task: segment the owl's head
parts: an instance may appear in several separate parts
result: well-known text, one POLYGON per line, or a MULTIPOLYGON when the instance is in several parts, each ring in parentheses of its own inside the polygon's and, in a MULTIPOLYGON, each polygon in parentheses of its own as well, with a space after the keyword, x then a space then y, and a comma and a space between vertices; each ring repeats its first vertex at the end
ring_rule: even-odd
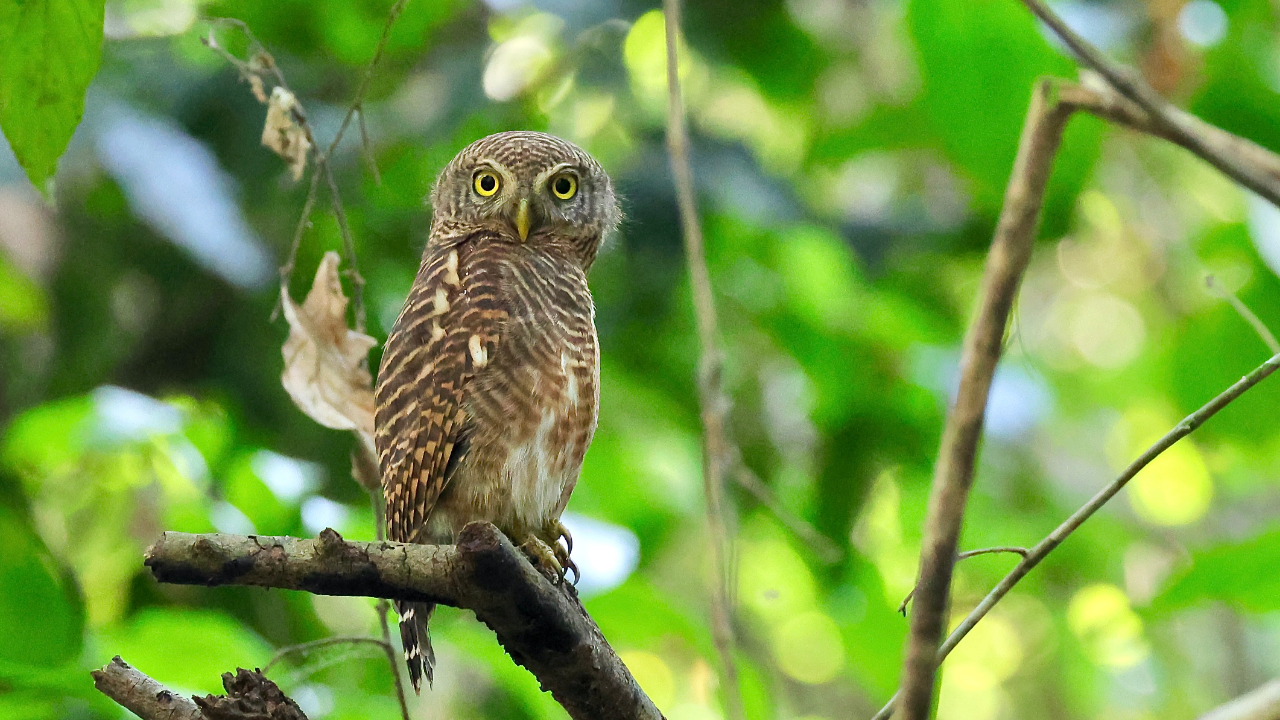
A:
POLYGON ((546 133, 517 131, 494 134, 472 143, 455 156, 440 174, 430 199, 433 207, 432 237, 452 237, 486 230, 509 242, 525 244, 532 248, 556 247, 567 251, 586 268, 593 262, 603 237, 615 228, 621 216, 610 179, 595 159, 576 145, 546 133))

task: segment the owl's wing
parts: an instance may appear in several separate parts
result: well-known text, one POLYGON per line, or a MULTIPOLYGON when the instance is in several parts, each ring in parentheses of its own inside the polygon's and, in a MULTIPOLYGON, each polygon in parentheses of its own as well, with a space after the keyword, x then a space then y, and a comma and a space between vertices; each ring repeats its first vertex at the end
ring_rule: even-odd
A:
POLYGON ((467 419, 463 396, 470 382, 495 354, 507 314, 499 299, 497 270, 477 256, 475 239, 464 239, 460 243, 430 247, 404 307, 387 340, 376 388, 375 439, 386 503, 388 540, 414 543, 464 451, 467 419))

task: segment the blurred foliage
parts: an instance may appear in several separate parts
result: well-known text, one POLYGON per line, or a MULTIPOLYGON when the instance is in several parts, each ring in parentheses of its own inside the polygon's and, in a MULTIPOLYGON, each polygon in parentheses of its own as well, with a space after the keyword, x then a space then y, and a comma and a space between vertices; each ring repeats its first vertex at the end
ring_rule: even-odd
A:
MULTIPOLYGON (((377 45, 390 0, 110 0, 100 66, 47 205, 25 179, 43 177, 28 150, 37 116, 0 115, 13 155, 0 149, 0 718, 110 718, 121 712, 94 692, 86 672, 117 654, 178 690, 212 692, 222 671, 266 664, 280 647, 335 635, 369 635, 378 627, 372 600, 246 589, 157 586, 140 565, 141 552, 163 529, 311 535, 330 525, 352 539, 374 538, 374 512, 350 474, 351 437, 308 421, 279 386, 284 321, 273 321, 275 266, 286 256, 307 190, 259 140, 265 111, 231 67, 199 42, 209 34, 243 58, 250 44, 223 16, 245 21, 285 73, 323 144, 332 137, 377 45)), ((743 694, 750 719, 868 717, 896 687, 906 623, 895 610, 914 580, 929 477, 945 404, 1034 78, 1073 75, 1077 67, 1013 0, 714 0, 687 3, 680 72, 687 90, 703 222, 727 354, 733 430, 748 463, 791 512, 838 543, 843 557, 827 563, 752 496, 735 487, 734 584, 743 694)), ((370 334, 383 339, 413 279, 430 212, 422 203, 439 168, 467 142, 499 129, 543 129, 576 141, 600 158, 620 186, 627 218, 591 272, 603 355, 600 427, 569 510, 605 529, 579 536, 578 563, 601 579, 585 603, 645 688, 671 720, 719 718, 721 690, 707 618, 709 564, 702 512, 695 334, 664 143, 664 19, 656 1, 411 0, 393 29, 365 108, 377 183, 353 128, 332 158, 366 288, 370 334)), ((1085 117, 1073 121, 1055 166, 1043 228, 996 383, 963 547, 1034 544, 1166 429, 1267 357, 1265 346, 1224 300, 1204 287, 1209 273, 1274 327, 1280 320, 1280 215, 1177 149, 1085 117)), ((1280 672, 1279 380, 1248 394, 1163 457, 1031 574, 955 651, 942 673, 941 719, 1190 718, 1280 672)), ((1279 147, 1280 46, 1274 7, 1265 0, 1115 1, 1058 4, 1079 29, 1193 111, 1268 146, 1279 147)), ((564 718, 561 710, 469 614, 442 608, 433 626, 440 660, 435 689, 409 701, 416 718, 564 718)), ((338 645, 290 655, 270 671, 314 718, 398 718, 386 658, 369 645, 338 645)), ((302 242, 291 290, 300 297, 323 253, 342 244, 324 192, 302 242)), ((1011 565, 1007 555, 968 559, 957 569, 954 613, 965 614, 1011 565)), ((0 2, 0 99, 42 62, 6 44, 13 8, 80 4, 0 2)), ((76 87, 46 62, 40 75, 63 109, 76 87)), ((37 152, 58 154, 54 122, 37 152)))

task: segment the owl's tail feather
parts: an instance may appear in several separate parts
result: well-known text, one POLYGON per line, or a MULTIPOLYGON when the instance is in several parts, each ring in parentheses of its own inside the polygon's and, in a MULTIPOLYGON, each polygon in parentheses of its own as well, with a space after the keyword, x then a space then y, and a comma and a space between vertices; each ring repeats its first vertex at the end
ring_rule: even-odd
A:
POLYGON ((428 623, 435 608, 435 603, 409 602, 398 602, 394 603, 399 616, 402 642, 410 680, 416 693, 420 693, 422 679, 424 675, 429 688, 432 684, 435 658, 429 634, 428 623))

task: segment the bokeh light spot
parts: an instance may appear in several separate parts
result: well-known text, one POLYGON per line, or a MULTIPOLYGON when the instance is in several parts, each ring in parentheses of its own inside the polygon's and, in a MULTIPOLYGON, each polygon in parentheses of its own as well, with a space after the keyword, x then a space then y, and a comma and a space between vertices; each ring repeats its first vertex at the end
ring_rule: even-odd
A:
POLYGON ((1074 345, 1082 357, 1091 364, 1106 369, 1118 369, 1128 364, 1137 357, 1142 348, 1146 333, 1143 319, 1134 306, 1121 298, 1104 293, 1086 295, 1075 307, 1069 331, 1074 345))
POLYGON ((996 615, 987 617, 972 630, 949 657, 948 662, 954 665, 972 665, 982 668, 994 683, 999 683, 1013 676, 1021 666, 1023 659, 1023 651, 1018 632, 1007 619, 996 615))
POLYGON ((1132 667, 1147 657, 1149 650, 1143 636, 1142 620, 1131 609, 1129 599, 1119 587, 1105 583, 1098 583, 1081 588, 1071 599, 1067 614, 1068 624, 1090 658, 1097 664, 1119 668, 1132 667))
MULTIPOLYGON (((1198 521, 1208 512, 1214 493, 1213 483, 1202 455, 1190 440, 1184 439, 1166 450, 1141 471, 1128 485, 1128 497, 1135 514, 1144 521, 1161 526, 1180 526, 1198 521)), ((1107 443, 1108 458, 1115 469, 1124 467, 1172 427, 1175 422, 1154 409, 1138 407, 1129 411, 1112 427, 1107 443)))
POLYGON ((774 643, 775 654, 779 667, 788 675, 801 682, 809 684, 820 684, 832 680, 844 665, 844 648, 839 628, 829 616, 817 611, 810 611, 793 617, 777 628, 774 643))
POLYGON ((669 715, 671 705, 675 697, 675 687, 674 676, 670 668, 664 660, 656 654, 645 651, 628 651, 619 653, 620 658, 633 675, 640 686, 659 709, 669 715))
POLYGON ((1212 0, 1193 0, 1184 5, 1180 11, 1177 19, 1179 31, 1188 42, 1203 48, 1216 46, 1226 35, 1228 24, 1228 18, 1222 7, 1212 0))
POLYGON ((774 540, 743 543, 739 571, 739 596, 742 603, 767 622, 777 622, 813 607, 816 596, 815 582, 805 563, 796 552, 783 542, 774 540))

